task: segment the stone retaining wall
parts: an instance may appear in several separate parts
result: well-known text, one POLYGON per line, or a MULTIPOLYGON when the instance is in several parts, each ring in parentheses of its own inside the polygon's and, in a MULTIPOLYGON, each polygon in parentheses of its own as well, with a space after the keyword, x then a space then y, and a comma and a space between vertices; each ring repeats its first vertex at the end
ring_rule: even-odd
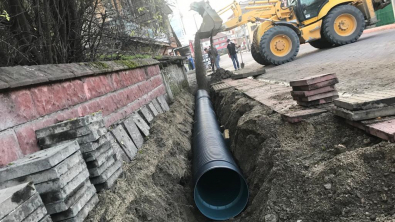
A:
POLYGON ((0 68, 0 167, 24 156, 35 152, 39 150, 36 138, 35 131, 58 122, 90 114, 102 110, 106 127, 114 124, 127 117, 133 112, 157 97, 166 94, 166 89, 164 85, 158 61, 149 59, 144 60, 67 64, 0 68))

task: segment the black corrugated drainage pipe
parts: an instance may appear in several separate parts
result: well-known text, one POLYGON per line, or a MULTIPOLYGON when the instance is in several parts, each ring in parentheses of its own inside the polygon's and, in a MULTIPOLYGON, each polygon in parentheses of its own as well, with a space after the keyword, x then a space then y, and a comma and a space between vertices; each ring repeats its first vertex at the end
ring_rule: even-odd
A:
POLYGON ((215 113, 212 107, 208 93, 204 90, 198 90, 196 96, 194 132, 193 137, 193 156, 194 196, 195 203, 200 211, 207 217, 214 220, 224 220, 232 218, 236 216, 243 211, 248 201, 249 194, 247 184, 233 158, 229 150, 226 146, 217 121, 215 113))

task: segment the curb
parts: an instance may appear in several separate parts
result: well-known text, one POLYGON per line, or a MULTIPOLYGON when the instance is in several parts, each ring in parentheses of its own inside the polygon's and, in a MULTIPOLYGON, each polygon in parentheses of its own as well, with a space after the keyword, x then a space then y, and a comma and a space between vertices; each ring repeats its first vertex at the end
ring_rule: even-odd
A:
POLYGON ((363 33, 364 34, 372 33, 382 31, 393 29, 395 29, 395 24, 389 24, 391 25, 387 25, 373 28, 364 30, 363 33))

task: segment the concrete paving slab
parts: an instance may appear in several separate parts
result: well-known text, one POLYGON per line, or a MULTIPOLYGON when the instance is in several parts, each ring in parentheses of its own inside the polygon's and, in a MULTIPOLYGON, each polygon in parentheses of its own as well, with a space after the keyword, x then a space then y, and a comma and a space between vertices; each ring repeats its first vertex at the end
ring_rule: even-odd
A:
POLYGON ((38 192, 41 193, 55 192, 61 189, 65 186, 74 178, 84 170, 87 170, 85 162, 82 158, 79 163, 78 163, 74 166, 68 171, 57 179, 48 181, 41 183, 35 183, 35 186, 38 192))
POLYGON ((86 162, 88 169, 91 169, 99 167, 106 162, 108 158, 114 154, 114 149, 113 151, 112 147, 109 147, 109 148, 101 153, 96 159, 92 161, 86 162))
POLYGON ((106 142, 105 142, 101 145, 95 150, 91 152, 84 153, 82 154, 85 161, 88 162, 96 160, 100 155, 111 147, 111 142, 107 140, 106 142))
POLYGON ((130 138, 125 130, 121 124, 114 129, 112 131, 113 136, 115 137, 119 144, 122 149, 129 159, 129 161, 133 160, 135 156, 137 153, 137 148, 133 142, 131 138, 130 138))
POLYGON ((291 94, 292 96, 297 97, 308 97, 323 93, 334 91, 337 89, 333 86, 328 86, 326 87, 320 88, 315 90, 307 91, 292 91, 291 94))
POLYGON ((350 97, 342 98, 339 99, 334 102, 336 106, 349 110, 353 111, 360 110, 365 110, 379 108, 388 106, 395 105, 395 91, 390 91, 374 92, 363 94, 354 95, 350 97))
POLYGON ((339 81, 336 77, 335 79, 333 79, 317 83, 305 86, 294 86, 291 88, 295 91, 309 91, 314 90, 325 87, 329 86, 333 86, 338 83, 339 83, 339 81))
POLYGON ((77 216, 79 211, 81 211, 83 207, 87 204, 92 197, 96 195, 96 190, 93 186, 93 189, 86 189, 86 190, 80 198, 67 210, 60 213, 52 214, 51 217, 53 221, 60 221, 71 218, 77 216))
POLYGON ((259 70, 258 70, 246 73, 240 74, 236 74, 232 75, 231 79, 232 78, 234 80, 246 78, 251 77, 255 77, 266 73, 266 70, 265 69, 261 69, 259 70))
POLYGON ((324 104, 331 103, 336 99, 340 97, 338 96, 333 96, 331 97, 325 98, 313 101, 308 102, 298 101, 297 100, 297 104, 301 106, 308 107, 316 106, 324 104))
POLYGON ((222 90, 231 88, 232 86, 228 84, 223 82, 220 82, 212 85, 211 86, 215 92, 221 91, 222 90))
POLYGON ((122 167, 122 163, 120 161, 116 161, 115 163, 103 172, 100 176, 92 178, 90 178, 92 184, 96 185, 97 184, 105 183, 118 169, 122 167))
POLYGON ((139 129, 143 134, 145 136, 149 136, 149 132, 150 128, 148 124, 143 120, 139 114, 135 113, 133 113, 131 118, 132 118, 135 123, 139 129))
POLYGON ((111 132, 109 132, 104 136, 110 141, 111 145, 112 148, 117 157, 117 159, 123 161, 127 162, 130 161, 128 157, 125 152, 124 152, 115 138, 111 132))
POLYGON ((94 151, 98 148, 104 143, 108 140, 107 139, 106 137, 101 137, 97 140, 89 143, 81 144, 80 145, 80 149, 82 153, 85 153, 94 151))
POLYGON ((100 175, 112 165, 116 162, 114 161, 120 161, 118 160, 115 153, 114 155, 110 156, 102 165, 96 168, 93 168, 89 169, 90 177, 91 178, 100 176, 100 175))
POLYGON ((306 97, 299 97, 293 96, 293 99, 297 101, 309 102, 317 100, 324 99, 329 97, 338 96, 338 92, 336 91, 331 91, 329 92, 323 93, 310 96, 306 97))
POLYGON ((26 183, 0 190, 0 219, 2 219, 9 214, 26 201, 30 199, 33 195, 37 193, 37 192, 33 184, 34 183, 26 183))
POLYGON ((328 73, 330 74, 325 74, 313 76, 308 77, 300 79, 301 80, 292 81, 291 80, 290 85, 294 87, 295 86, 306 86, 326 81, 335 79, 337 78, 335 74, 333 73, 328 73))
POLYGON ((54 134, 71 130, 86 126, 92 123, 100 121, 103 121, 103 117, 101 112, 97 112, 86 116, 68 120, 50 126, 36 131, 36 136, 39 138, 44 137, 51 134, 54 134))
POLYGON ((66 199, 52 203, 46 204, 45 206, 49 214, 53 214, 62 212, 68 210, 73 204, 77 202, 78 198, 79 200, 87 190, 88 189, 95 189, 93 185, 90 183, 89 179, 86 179, 80 186, 75 189, 72 194, 69 195, 66 199))
POLYGON ((122 167, 121 167, 104 183, 103 184, 99 184, 95 185, 96 188, 98 192, 101 192, 103 190, 110 189, 115 183, 122 173, 123 171, 122 167))
POLYGON ((353 126, 363 130, 372 135, 387 141, 394 143, 395 141, 395 117, 387 117, 389 118, 371 120, 361 121, 356 121, 346 120, 347 123, 353 126))
POLYGON ((12 179, 32 174, 52 168, 79 150, 79 146, 77 142, 73 141, 74 142, 69 142, 56 146, 52 148, 40 151, 26 156, 9 164, 5 167, 0 169, 0 182, 3 182, 12 179))
POLYGON ((105 126, 104 121, 97 121, 84 126, 73 129, 65 130, 63 130, 64 128, 59 129, 55 128, 50 128, 53 130, 48 130, 44 133, 42 133, 39 135, 35 134, 38 139, 45 138, 50 138, 56 136, 66 136, 69 134, 75 134, 76 137, 87 135, 94 131, 96 131, 100 128, 106 127, 105 126), (54 132, 52 133, 46 133, 50 131, 54 132))
POLYGON ((349 120, 356 121, 366 120, 370 119, 374 119, 380 117, 392 116, 395 115, 395 106, 389 106, 385 107, 367 110, 351 111, 342 108, 336 107, 335 106, 332 110, 335 115, 342 117, 349 120))
POLYGON ((38 222, 46 216, 47 216, 47 213, 46 208, 42 205, 34 211, 27 217, 23 220, 21 221, 24 222, 38 222))
POLYGON ((24 202, 2 219, 0 219, 0 222, 13 222, 22 221, 26 218, 37 209, 41 206, 43 205, 43 203, 39 195, 39 193, 36 193, 24 202))
POLYGON ((82 209, 80 212, 79 211, 76 217, 75 217, 64 220, 61 222, 83 222, 84 220, 88 215, 91 210, 96 206, 99 201, 99 199, 97 195, 94 195, 89 201, 82 209))
POLYGON ((161 96, 157 97, 158 102, 162 109, 162 110, 167 111, 171 110, 170 109, 170 108, 166 100, 162 94, 161 96))
POLYGON ((57 165, 53 168, 33 174, 13 179, 0 183, 0 189, 1 189, 21 184, 21 183, 33 181, 35 184, 42 183, 47 181, 54 180, 59 178, 68 171, 79 162, 81 161, 82 157, 81 153, 82 152, 78 151, 77 152, 73 154, 57 165))
POLYGON ((73 140, 77 140, 79 144, 84 144, 96 141, 97 140, 106 132, 106 130, 103 126, 103 128, 99 128, 88 132, 89 131, 84 131, 80 134, 77 130, 72 130, 64 132, 57 134, 50 135, 42 138, 38 138, 38 143, 40 147, 47 148, 59 143, 66 141, 73 140))
POLYGON ((152 122, 154 118, 153 114, 149 110, 147 106, 143 106, 138 112, 144 119, 146 122, 150 123, 152 122))
POLYGON ((297 123, 302 121, 311 117, 317 116, 322 114, 328 112, 327 110, 317 109, 306 109, 308 110, 304 110, 293 112, 289 112, 285 114, 281 114, 283 120, 284 120, 290 123, 297 123))
POLYGON ((160 114, 164 113, 164 112, 160 106, 156 99, 154 99, 151 101, 155 108, 158 112, 160 114))
POLYGON ((52 220, 50 216, 51 215, 48 215, 46 216, 42 219, 38 222, 52 222, 52 220))
POLYGON ((60 201, 67 199, 73 192, 74 191, 83 184, 85 180, 89 178, 89 171, 87 170, 83 170, 82 172, 71 181, 64 187, 60 190, 56 192, 42 193, 40 195, 44 203, 44 204, 48 204, 60 201))
POLYGON ((47 82, 49 81, 45 74, 44 74, 40 72, 36 72, 23 68, 25 67, 19 66, 14 66, 12 67, 1 67, 0 70, 0 80, 8 84, 10 88, 14 88, 24 86, 47 82), (18 73, 18 75, 15 74, 18 73))
POLYGON ((138 149, 143 145, 144 141, 144 139, 140 132, 140 131, 135 122, 132 116, 123 122, 123 124, 127 132, 138 149))
POLYGON ((159 113, 152 102, 149 104, 148 105, 149 110, 154 114, 152 115, 156 116, 160 114, 159 113))

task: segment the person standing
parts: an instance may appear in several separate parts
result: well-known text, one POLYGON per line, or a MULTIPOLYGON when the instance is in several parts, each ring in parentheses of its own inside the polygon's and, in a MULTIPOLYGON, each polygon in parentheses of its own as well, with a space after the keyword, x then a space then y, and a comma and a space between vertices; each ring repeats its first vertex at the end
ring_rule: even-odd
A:
POLYGON ((220 58, 220 56, 217 49, 214 46, 213 49, 210 45, 211 54, 213 55, 215 65, 217 69, 217 70, 221 68, 219 64, 220 58))
POLYGON ((215 56, 211 47, 210 45, 209 49, 205 48, 204 51, 207 53, 208 57, 210 60, 212 71, 213 73, 215 70, 215 66, 214 68, 215 60, 215 56))
POLYGON ((240 67, 239 62, 237 56, 236 45, 229 39, 227 40, 228 44, 227 48, 228 50, 228 54, 229 56, 232 60, 235 70, 236 72, 236 70, 240 70, 240 67))

